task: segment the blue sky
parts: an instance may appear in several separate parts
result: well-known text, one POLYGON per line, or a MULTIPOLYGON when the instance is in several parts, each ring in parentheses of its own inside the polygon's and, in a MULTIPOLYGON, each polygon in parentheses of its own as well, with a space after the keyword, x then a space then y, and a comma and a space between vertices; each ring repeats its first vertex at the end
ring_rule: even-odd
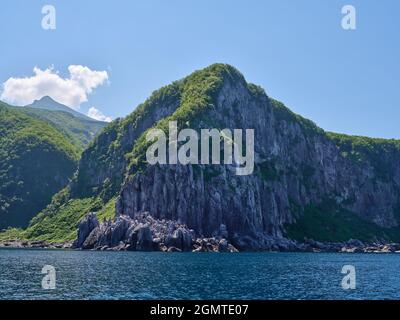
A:
POLYGON ((1 47, 0 54, 0 84, 10 78, 33 76, 34 66, 44 70, 50 66, 59 71, 59 77, 68 77, 68 65, 84 65, 92 70, 107 71, 108 80, 87 95, 88 101, 81 104, 80 110, 85 113, 92 105, 113 118, 129 114, 156 89, 212 63, 221 62, 232 64, 242 72, 248 81, 261 85, 269 95, 283 102, 294 111, 314 121, 326 130, 352 134, 391 138, 400 138, 399 118, 400 114, 400 36, 400 1, 394 0, 371 1, 304 0, 248 1, 230 0, 172 0, 60 1, 50 0, 44 1, 2 0, 0 14, 1 47), (357 9, 357 30, 346 31, 341 28, 342 5, 352 4, 357 9), (48 4, 56 6, 57 28, 50 31, 41 29, 42 6, 48 4))

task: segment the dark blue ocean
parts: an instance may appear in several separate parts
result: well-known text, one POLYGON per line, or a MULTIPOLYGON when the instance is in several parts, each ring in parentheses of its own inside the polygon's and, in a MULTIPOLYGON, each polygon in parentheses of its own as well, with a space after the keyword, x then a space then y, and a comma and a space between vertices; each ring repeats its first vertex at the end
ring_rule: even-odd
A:
POLYGON ((400 254, 345 254, 323 253, 241 253, 237 254, 205 253, 89 252, 75 251, 0 249, 0 299, 400 299, 400 254), (354 265, 356 272, 356 289, 344 290, 340 284, 344 276, 341 272, 343 265, 354 265), (44 265, 54 266, 56 273, 55 277, 56 289, 42 289, 42 269, 44 265))

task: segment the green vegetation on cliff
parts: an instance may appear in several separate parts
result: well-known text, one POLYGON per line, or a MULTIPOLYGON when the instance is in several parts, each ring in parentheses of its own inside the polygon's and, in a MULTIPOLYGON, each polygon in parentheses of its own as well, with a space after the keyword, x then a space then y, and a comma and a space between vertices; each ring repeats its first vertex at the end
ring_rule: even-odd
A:
POLYGON ((353 136, 328 132, 327 136, 334 141, 339 148, 342 156, 350 158, 353 161, 357 163, 369 162, 374 169, 378 177, 385 180, 390 180, 390 172, 393 172, 393 166, 397 166, 400 160, 400 140, 391 139, 373 138, 361 136, 353 136), (383 155, 387 155, 384 158, 383 155))
POLYGON ((77 117, 70 113, 63 111, 55 111, 44 109, 28 107, 15 107, 15 109, 35 118, 45 121, 53 126, 67 137, 69 141, 79 148, 81 152, 108 123, 104 122, 77 117))
POLYGON ((389 241, 400 242, 400 228, 386 228, 380 227, 373 223, 365 220, 361 218, 354 213, 337 206, 334 201, 324 201, 317 205, 309 205, 304 208, 304 212, 300 214, 295 224, 286 225, 286 231, 288 237, 302 242, 305 238, 323 242, 339 242, 346 241, 350 239, 356 239, 370 243, 376 241, 389 241))
POLYGON ((111 219, 115 216, 115 197, 106 203, 99 198, 93 197, 78 199, 71 199, 68 186, 55 195, 51 203, 42 211, 32 219, 28 227, 24 229, 11 228, 0 234, 0 240, 43 240, 58 243, 68 241, 73 241, 76 237, 77 223, 89 212, 95 211, 100 221, 111 219))
MULTIPOLYGON (((194 72, 179 83, 181 92, 180 97, 180 105, 171 115, 162 119, 155 124, 151 129, 156 128, 163 130, 164 132, 168 132, 168 125, 170 121, 177 121, 179 130, 185 127, 194 127, 194 121, 199 122, 203 113, 209 108, 213 108, 215 101, 215 95, 219 90, 225 81, 234 81, 239 78, 244 80, 242 75, 234 68, 230 66, 222 64, 216 64, 202 70, 194 72)), ((152 143, 145 140, 148 131, 144 131, 138 139, 134 146, 132 154, 130 154, 130 165, 134 167, 135 172, 140 171, 145 165, 145 155, 147 147, 152 143)), ((214 123, 215 128, 219 125, 214 123)))
POLYGON ((72 189, 73 196, 96 196, 100 194, 106 200, 112 198, 119 190, 126 173, 130 171, 128 167, 133 166, 136 172, 143 168, 146 147, 150 144, 145 139, 148 129, 156 127, 167 130, 169 121, 176 120, 181 127, 193 120, 199 119, 199 115, 213 105, 213 97, 223 83, 224 79, 238 80, 244 78, 235 68, 224 64, 216 64, 201 70, 197 71, 182 80, 176 81, 156 91, 143 103, 138 106, 132 113, 122 120, 115 120, 105 128, 102 132, 89 146, 83 154, 80 167, 72 189), (101 181, 92 178, 92 172, 107 171, 107 176, 101 181), (171 110, 171 114, 158 116, 157 113, 168 105, 171 110))
POLYGON ((26 226, 31 218, 48 204, 54 194, 66 185, 75 170, 79 156, 79 150, 61 133, 48 123, 28 115, 4 103, 0 103, 0 225, 0 229, 11 226, 22 227, 26 226))

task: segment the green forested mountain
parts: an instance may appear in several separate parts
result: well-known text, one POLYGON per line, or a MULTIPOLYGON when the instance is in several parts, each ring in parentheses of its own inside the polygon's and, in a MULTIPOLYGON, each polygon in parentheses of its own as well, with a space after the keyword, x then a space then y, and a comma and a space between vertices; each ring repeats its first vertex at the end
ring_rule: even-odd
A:
POLYGON ((53 125, 61 132, 69 138, 72 143, 79 147, 82 151, 94 138, 107 124, 106 122, 99 121, 89 118, 78 117, 71 113, 66 111, 45 109, 34 107, 15 107, 20 111, 28 115, 45 121, 53 125))
POLYGON ((48 204, 54 194, 65 186, 75 171, 80 152, 80 147, 71 142, 70 139, 48 122, 32 116, 27 113, 0 102, 0 226, 0 230, 12 226, 23 227, 27 225, 31 218, 48 204))

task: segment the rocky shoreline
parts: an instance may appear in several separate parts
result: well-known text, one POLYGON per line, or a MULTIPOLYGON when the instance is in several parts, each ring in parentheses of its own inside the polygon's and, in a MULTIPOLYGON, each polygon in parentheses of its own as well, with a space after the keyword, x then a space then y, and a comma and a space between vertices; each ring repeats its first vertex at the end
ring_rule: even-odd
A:
MULTIPOLYGON (((295 247, 287 249, 278 245, 274 248, 266 250, 258 250, 255 252, 301 252, 324 253, 400 253, 400 243, 377 243, 365 244, 358 240, 353 239, 342 243, 324 243, 312 240, 309 240, 303 243, 296 242, 295 247)), ((85 250, 94 251, 92 250, 109 251, 133 251, 125 244, 121 243, 115 247, 104 246, 90 249, 86 248, 76 248, 73 242, 53 243, 45 241, 32 241, 10 240, 0 241, 0 248, 25 249, 85 250)), ((250 250, 241 251, 234 247, 226 241, 222 241, 215 238, 204 238, 202 239, 197 239, 191 250, 182 250, 176 247, 167 247, 163 249, 133 250, 136 251, 151 251, 174 252, 186 252, 190 251, 195 252, 253 252, 250 250), (227 245, 229 249, 227 251, 227 245)))
MULTIPOLYGON (((347 242, 341 243, 324 243, 312 240, 302 243, 296 242, 296 247, 288 249, 278 247, 266 250, 258 250, 255 252, 301 252, 324 253, 400 253, 400 243, 390 243, 354 244, 360 241, 351 239, 347 242)), ((95 250, 106 251, 133 251, 128 247, 122 243, 114 247, 105 246, 91 249, 79 248, 74 247, 73 242, 55 243, 44 241, 32 241, 9 240, 5 241, 0 241, 0 248, 21 249, 44 249, 67 250, 87 250, 91 251, 95 250)), ((252 252, 248 250, 241 251, 232 246, 230 250, 222 249, 227 246, 225 241, 221 242, 214 238, 204 238, 196 241, 192 249, 183 251, 185 252, 189 251, 196 252, 252 252)), ((182 252, 182 250, 176 247, 167 247, 167 249, 156 250, 152 249, 146 250, 134 250, 137 251, 151 251, 174 252, 182 252)))
POLYGON ((90 213, 80 221, 78 228, 78 238, 73 242, 53 243, 45 241, 26 241, 20 240, 0 241, 0 248, 66 249, 83 250, 116 251, 149 251, 172 252, 312 252, 317 253, 321 252, 344 253, 400 253, 400 243, 388 243, 384 242, 366 243, 356 239, 351 239, 345 242, 325 243, 309 239, 300 242, 281 237, 270 237, 262 235, 255 239, 247 235, 234 235, 229 238, 226 226, 221 225, 218 233, 208 237, 199 236, 185 225, 172 220, 154 219, 149 213, 145 212, 133 218, 126 216, 119 216, 113 220, 106 220, 101 223, 98 221, 96 213, 90 213))
POLYGON ((0 241, 0 248, 24 249, 71 249, 73 245, 73 242, 53 243, 52 243, 45 241, 35 241, 15 240, 7 240, 3 241, 0 241))

